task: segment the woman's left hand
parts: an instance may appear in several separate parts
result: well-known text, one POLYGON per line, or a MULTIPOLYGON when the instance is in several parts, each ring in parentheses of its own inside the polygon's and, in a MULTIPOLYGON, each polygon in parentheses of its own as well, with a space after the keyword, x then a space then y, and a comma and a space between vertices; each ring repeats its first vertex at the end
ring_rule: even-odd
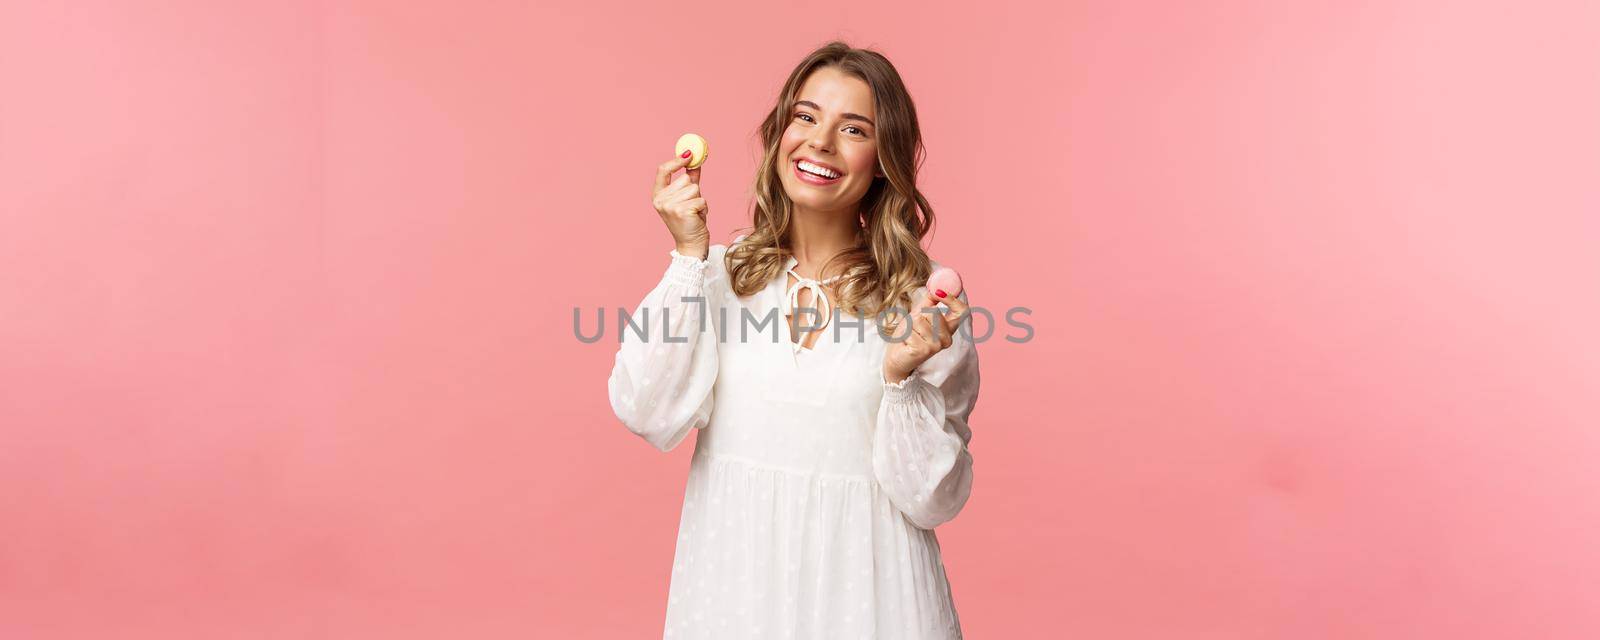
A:
POLYGON ((936 298, 930 293, 924 293, 922 301, 910 319, 911 331, 908 337, 903 326, 895 331, 888 344, 884 360, 883 373, 886 382, 895 383, 902 381, 924 362, 952 344, 954 334, 969 312, 968 304, 954 297, 936 298), (945 303, 951 309, 942 313, 931 313, 939 302, 945 303))

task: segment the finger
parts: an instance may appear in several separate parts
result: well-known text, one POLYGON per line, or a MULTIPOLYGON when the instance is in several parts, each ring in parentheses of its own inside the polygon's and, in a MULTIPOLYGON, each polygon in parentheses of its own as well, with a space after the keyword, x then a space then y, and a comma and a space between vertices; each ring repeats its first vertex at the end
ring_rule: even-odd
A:
POLYGON ((925 289, 919 289, 921 293, 912 292, 911 297, 913 299, 911 313, 914 315, 922 315, 921 310, 929 306, 934 305, 937 301, 930 292, 925 289))
POLYGON ((918 315, 929 320, 929 334, 932 341, 936 343, 949 333, 950 326, 944 313, 936 306, 940 300, 931 294, 926 293, 918 315))
POLYGON ((952 320, 949 315, 941 316, 941 332, 940 336, 943 346, 948 347, 956 334, 960 329, 960 320, 952 320))
POLYGON ((930 343, 936 348, 942 348, 942 344, 950 338, 950 327, 945 321, 942 315, 936 314, 929 318, 927 333, 930 343))
POLYGON ((655 201, 663 203, 671 203, 679 201, 693 196, 686 195, 687 187, 692 187, 680 176, 667 186, 658 190, 654 197, 655 201))
POLYGON ((903 344, 914 344, 917 340, 917 328, 914 316, 908 314, 900 317, 898 322, 893 326, 893 342, 903 344))
POLYGON ((690 182, 694 184, 699 184, 700 180, 701 172, 703 170, 703 166, 685 170, 690 182))
MULTIPOLYGON (((699 197, 698 186, 686 183, 675 183, 657 195, 660 202, 675 203, 698 197, 699 197)), ((679 180, 683 180, 680 176, 679 180)))
POLYGON ((677 157, 658 166, 658 171, 655 181, 654 191, 659 191, 667 187, 672 174, 680 168, 686 165, 690 160, 690 158, 684 157, 677 157))
POLYGON ((687 174, 680 174, 671 181, 667 187, 670 190, 678 190, 689 185, 691 180, 687 174))
POLYGON ((933 327, 930 319, 927 314, 919 313, 913 320, 911 324, 912 336, 911 341, 922 344, 927 344, 936 343, 937 341, 933 336, 933 327))
POLYGON ((942 322, 934 321, 930 321, 922 327, 923 333, 918 337, 921 342, 920 349, 927 354, 931 355, 941 350, 944 337, 942 322))
POLYGON ((941 300, 950 307, 950 311, 944 313, 942 316, 946 326, 953 333, 967 317, 970 313, 970 307, 967 302, 959 299, 959 297, 948 297, 941 300))

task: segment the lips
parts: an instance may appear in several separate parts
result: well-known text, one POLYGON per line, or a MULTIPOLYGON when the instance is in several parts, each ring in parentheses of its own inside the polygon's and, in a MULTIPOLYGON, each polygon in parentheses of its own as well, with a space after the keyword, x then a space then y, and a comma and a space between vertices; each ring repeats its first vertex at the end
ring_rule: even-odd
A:
POLYGON ((821 186, 832 185, 842 179, 843 172, 835 167, 807 158, 799 158, 792 163, 794 172, 797 178, 806 183, 821 186), (819 166, 834 173, 838 177, 828 178, 800 169, 801 162, 813 165, 819 166))

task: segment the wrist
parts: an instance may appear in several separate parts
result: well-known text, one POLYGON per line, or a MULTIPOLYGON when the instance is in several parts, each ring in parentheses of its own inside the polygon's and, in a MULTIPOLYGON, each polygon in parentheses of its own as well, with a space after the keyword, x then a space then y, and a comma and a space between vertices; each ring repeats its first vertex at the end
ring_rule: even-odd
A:
POLYGON ((902 382, 912 374, 912 370, 900 370, 886 364, 882 370, 884 382, 891 384, 897 384, 902 382))
POLYGON ((699 244, 680 244, 676 244, 676 251, 681 255, 699 260, 705 260, 708 256, 708 246, 699 244))

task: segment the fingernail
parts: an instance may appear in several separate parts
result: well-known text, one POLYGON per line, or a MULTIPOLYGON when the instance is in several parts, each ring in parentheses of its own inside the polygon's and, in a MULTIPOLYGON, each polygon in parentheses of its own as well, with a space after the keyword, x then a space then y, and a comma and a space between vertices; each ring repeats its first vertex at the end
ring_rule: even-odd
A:
POLYGON ((684 158, 690 158, 692 155, 692 151, 686 151, 679 157, 684 158))
POLYGON ((941 289, 935 291, 935 295, 940 298, 944 298, 947 296, 946 292, 941 289))

